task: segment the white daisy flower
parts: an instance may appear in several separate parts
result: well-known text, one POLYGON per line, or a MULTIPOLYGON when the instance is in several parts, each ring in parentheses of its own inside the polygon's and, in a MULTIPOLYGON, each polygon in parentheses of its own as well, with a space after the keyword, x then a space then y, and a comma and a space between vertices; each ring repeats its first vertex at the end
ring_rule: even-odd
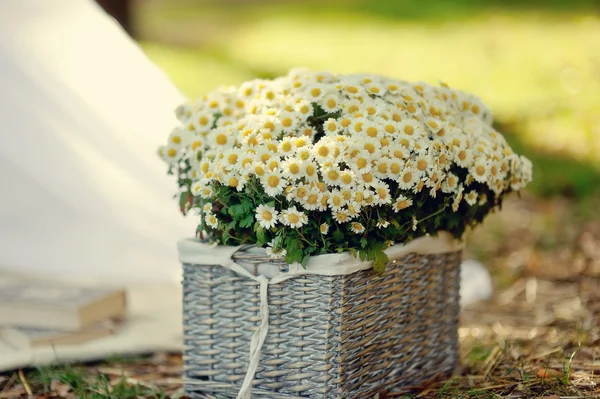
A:
POLYGON ((392 199, 390 193, 389 186, 384 182, 380 182, 373 185, 375 192, 375 203, 379 205, 385 205, 391 203, 392 199))
POLYGON ((299 116, 294 112, 289 112, 285 111, 287 112, 282 112, 279 116, 280 123, 284 131, 288 132, 293 131, 299 126, 300 120, 299 116))
POLYGON ((323 129, 325 133, 326 136, 331 136, 336 135, 341 131, 341 127, 339 123, 336 119, 332 118, 330 118, 325 121, 323 125, 323 129))
POLYGON ((400 195, 396 200, 393 205, 393 209, 396 213, 411 206, 413 204, 413 200, 403 195, 400 195))
POLYGON ((347 204, 343 197, 341 191, 337 190, 332 190, 329 196, 328 203, 329 207, 334 211, 336 211, 340 209, 347 204))
POLYGON ((469 169, 470 173, 476 181, 482 183, 486 183, 488 179, 488 175, 490 166, 490 163, 483 157, 479 157, 474 160, 473 165, 469 169))
POLYGON ((298 228, 308 223, 308 218, 306 214, 297 210, 295 206, 293 206, 281 212, 279 219, 281 223, 287 226, 294 228, 298 228))
POLYGON ((386 220, 383 219, 379 219, 377 222, 376 227, 380 228, 385 228, 389 226, 390 224, 390 222, 386 220))
POLYGON ((414 169, 409 167, 405 167, 400 174, 398 181, 399 188, 403 190, 409 190, 413 188, 417 183, 419 181, 420 175, 418 171, 414 169))
POLYGON ((322 223, 319 227, 320 233, 324 235, 326 235, 328 233, 329 229, 329 225, 326 223, 322 223))
POLYGON ((332 166, 325 168, 322 170, 322 174, 324 182, 330 185, 334 185, 337 186, 341 185, 341 171, 337 165, 332 165, 332 166))
POLYGON ((282 193, 288 182, 284 179, 282 177, 278 171, 267 171, 260 181, 264 189, 266 194, 273 197, 282 193))
POLYGON ((285 258, 285 257, 287 253, 286 249, 283 248, 275 249, 271 246, 269 246, 265 248, 265 250, 266 254, 273 259, 278 259, 285 258))
POLYGON ((209 202, 207 203, 205 203, 202 208, 204 213, 208 213, 212 212, 213 206, 213 204, 209 202))
POLYGON ((414 215, 412 218, 412 230, 415 231, 417 230, 418 225, 418 221, 414 215))
POLYGON ((476 201, 477 203, 478 193, 474 190, 472 190, 466 194, 465 197, 464 196, 466 202, 471 206, 475 205, 476 201))
POLYGON ((218 228, 218 220, 216 216, 211 212, 212 213, 206 213, 205 216, 205 223, 210 227, 214 228, 218 228))
POLYGON ((299 180, 301 178, 305 175, 305 168, 304 163, 301 159, 293 157, 289 157, 280 165, 283 176, 293 181, 299 180))
POLYGON ((459 189, 458 187, 457 193, 453 202, 452 207, 453 212, 457 212, 459 208, 460 204, 463 199, 463 197, 464 187, 461 185, 459 185, 459 189))
POLYGON ((279 212, 273 207, 262 204, 256 208, 256 219, 261 227, 268 229, 274 227, 277 223, 279 212))
POLYGON ((351 225, 351 231, 356 234, 360 234, 364 232, 365 230, 365 226, 358 222, 352 222, 351 225))
POLYGON ((312 103, 309 101, 303 100, 299 102, 298 102, 295 107, 295 111, 299 113, 302 118, 307 118, 313 114, 314 110, 312 103))
POLYGON ((275 148, 275 152, 277 152, 280 154, 284 155, 289 156, 293 154, 295 150, 294 139, 289 137, 285 137, 287 138, 283 138, 275 148))
POLYGON ((339 95, 337 94, 331 93, 326 95, 325 95, 321 101, 320 102, 321 107, 327 112, 329 113, 333 113, 337 111, 341 108, 341 100, 339 95))
POLYGON ((199 196, 204 185, 201 183, 197 181, 193 183, 191 187, 191 193, 195 196, 199 196))
POLYGON ((332 212, 334 220, 339 223, 345 223, 351 220, 351 218, 349 215, 348 211, 344 209, 342 209, 332 212))

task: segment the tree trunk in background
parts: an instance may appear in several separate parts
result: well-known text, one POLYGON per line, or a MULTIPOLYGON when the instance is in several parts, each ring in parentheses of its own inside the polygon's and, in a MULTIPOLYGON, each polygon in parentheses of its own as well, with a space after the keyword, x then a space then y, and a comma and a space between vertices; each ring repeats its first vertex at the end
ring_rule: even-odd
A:
POLYGON ((131 16, 131 0, 96 0, 99 5, 109 14, 116 19, 119 24, 127 31, 127 33, 133 37, 134 35, 131 16))

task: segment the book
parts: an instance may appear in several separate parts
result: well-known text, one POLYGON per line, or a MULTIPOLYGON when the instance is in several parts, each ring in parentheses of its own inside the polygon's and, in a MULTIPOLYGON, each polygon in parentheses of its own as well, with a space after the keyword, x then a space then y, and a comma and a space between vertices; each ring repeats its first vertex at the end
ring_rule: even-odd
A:
POLYGON ((80 331, 73 331, 51 330, 13 326, 15 327, 0 327, 0 341, 2 341, 15 349, 24 349, 45 346, 57 346, 78 345, 96 339, 112 335, 116 330, 118 321, 106 320, 80 331))
POLYGON ((122 289, 69 285, 58 282, 0 278, 0 325, 39 329, 73 331, 80 331, 103 320, 114 318, 125 318, 127 305, 126 292, 122 289))

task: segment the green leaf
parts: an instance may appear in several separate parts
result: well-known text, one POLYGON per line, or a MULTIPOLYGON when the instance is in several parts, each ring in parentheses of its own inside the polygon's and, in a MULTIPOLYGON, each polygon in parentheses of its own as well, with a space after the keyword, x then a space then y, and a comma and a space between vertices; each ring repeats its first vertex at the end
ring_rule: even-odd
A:
POLYGON ((305 255, 302 259, 301 264, 305 269, 311 256, 311 255, 306 254, 308 255, 305 255))
POLYGON ((247 197, 243 199, 240 205, 241 211, 241 212, 245 214, 250 213, 254 213, 254 205, 251 200, 247 197))
POLYGON ((264 228, 257 222, 256 221, 254 229, 257 235, 257 244, 260 248, 261 247, 267 242, 267 240, 264 228))
POLYGON ((340 242, 344 241, 345 236, 343 232, 339 229, 336 229, 333 234, 333 238, 336 242, 340 242))
POLYGON ((302 250, 300 249, 291 249, 291 250, 286 248, 287 253, 286 254, 285 261, 290 264, 295 262, 300 263, 302 262, 303 258, 302 250))
POLYGON ((368 242, 368 241, 366 237, 362 237, 360 240, 360 244, 362 248, 365 248, 367 246, 368 242))
POLYGON ((373 268, 376 273, 381 274, 385 273, 385 268, 389 260, 388 256, 383 250, 379 248, 380 249, 372 249, 369 257, 373 262, 373 268))
POLYGON ((184 216, 185 215, 186 215, 193 205, 194 197, 192 193, 188 191, 180 193, 180 197, 179 202, 180 210, 184 216))
POLYGON ((251 226, 254 220, 254 215, 251 213, 249 213, 240 221, 239 226, 242 228, 247 228, 251 226))
POLYGON ((360 250, 358 251, 359 255, 361 261, 365 261, 367 258, 367 251, 363 250, 360 250))

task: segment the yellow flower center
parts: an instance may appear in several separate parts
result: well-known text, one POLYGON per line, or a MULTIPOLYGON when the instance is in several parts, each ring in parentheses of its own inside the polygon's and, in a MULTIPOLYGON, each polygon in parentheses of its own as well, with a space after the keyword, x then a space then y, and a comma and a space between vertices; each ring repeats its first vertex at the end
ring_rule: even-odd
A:
POLYGON ((282 143, 282 149, 284 152, 288 152, 292 150, 292 146, 291 142, 287 141, 286 141, 282 143))
POLYGON ((368 136, 374 138, 378 135, 378 131, 376 127, 370 126, 371 127, 367 128, 366 132, 368 136))
POLYGON ((365 168, 367 166, 368 162, 365 158, 362 157, 357 160, 357 166, 361 169, 365 168))
POLYGON ((268 121, 264 124, 264 128, 270 130, 272 133, 275 129, 275 125, 272 121, 268 121))
POLYGON ((327 100, 326 104, 328 108, 332 109, 336 107, 337 105, 337 101, 335 99, 331 98, 327 100))
POLYGON ((228 140, 226 135, 221 133, 222 134, 218 134, 216 138, 216 143, 219 145, 223 145, 227 144, 228 140))
POLYGON ((306 196, 307 192, 306 188, 302 187, 299 187, 296 192, 296 196, 299 198, 304 198, 306 196))
POLYGON ((347 185, 351 184, 352 180, 352 176, 349 174, 344 174, 341 179, 343 183, 347 185))
POLYGON ((312 88, 310 91, 311 96, 316 97, 320 96, 322 92, 321 91, 319 88, 312 88))
POLYGON ((376 149, 374 145, 371 143, 366 143, 364 146, 365 149, 371 154, 373 154, 374 153, 376 149))
POLYGON ((291 224, 295 224, 299 222, 299 216, 296 214, 293 213, 288 215, 288 220, 291 224))
POLYGON ((272 175, 271 177, 270 175, 267 181, 267 182, 269 186, 270 187, 274 188, 278 186, 280 181, 280 179, 278 176, 272 175))
POLYGON ((408 183, 411 182, 413 177, 411 172, 407 172, 403 175, 403 179, 402 177, 404 183, 408 183))
POLYGON ((177 154, 177 150, 173 148, 169 148, 167 151, 167 156, 171 158, 174 158, 177 154))
POLYGON ((318 200, 318 196, 316 194, 312 194, 310 195, 309 195, 306 201, 308 204, 312 205, 316 204, 318 200))
POLYGON ((236 164, 238 160, 238 155, 236 154, 230 154, 227 159, 228 163, 232 165, 236 164))
POLYGON ((373 181, 373 175, 369 172, 370 173, 366 173, 362 174, 362 178, 364 182, 369 183, 373 181))
POLYGON ((272 213, 266 210, 262 212, 262 218, 267 221, 271 221, 273 217, 272 213))
POLYGON ((254 170, 256 175, 259 176, 263 176, 265 172, 264 168, 260 165, 257 165, 254 170))
POLYGON ((300 168, 298 164, 290 164, 288 169, 291 173, 295 175, 299 173, 300 172, 300 168))
POLYGON ((228 185, 231 187, 237 187, 239 183, 238 179, 234 177, 231 177, 229 180, 228 185))
POLYGON ((421 171, 425 171, 427 168, 428 164, 426 160, 422 159, 419 159, 417 163, 417 169, 421 171))
POLYGON ((475 171, 478 176, 483 176, 485 173, 485 167, 480 165, 478 165, 475 170, 475 171))
POLYGON ((329 151, 330 152, 328 147, 323 145, 324 146, 319 147, 318 151, 318 155, 322 157, 325 157, 329 155, 329 151))

